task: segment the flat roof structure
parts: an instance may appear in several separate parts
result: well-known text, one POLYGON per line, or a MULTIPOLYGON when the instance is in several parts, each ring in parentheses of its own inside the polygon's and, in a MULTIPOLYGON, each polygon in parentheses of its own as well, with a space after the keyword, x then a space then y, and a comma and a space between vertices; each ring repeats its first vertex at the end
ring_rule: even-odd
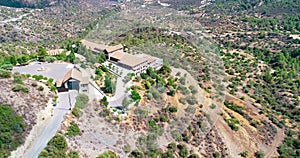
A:
POLYGON ((138 57, 137 56, 125 53, 124 53, 123 57, 120 59, 119 63, 129 66, 132 68, 145 62, 147 62, 147 59, 138 57))
POLYGON ((121 44, 117 44, 119 45, 112 46, 108 46, 104 49, 109 53, 111 53, 118 50, 122 50, 123 49, 123 45, 121 44))
POLYGON ((82 41, 81 39, 81 43, 87 47, 88 49, 99 52, 105 49, 105 46, 101 44, 96 43, 88 41, 83 39, 82 41))
POLYGON ((117 51, 113 53, 110 57, 120 60, 125 54, 123 51, 117 51))
POLYGON ((157 58, 154 57, 150 55, 144 54, 138 54, 135 56, 146 59, 148 63, 150 63, 154 62, 157 58))

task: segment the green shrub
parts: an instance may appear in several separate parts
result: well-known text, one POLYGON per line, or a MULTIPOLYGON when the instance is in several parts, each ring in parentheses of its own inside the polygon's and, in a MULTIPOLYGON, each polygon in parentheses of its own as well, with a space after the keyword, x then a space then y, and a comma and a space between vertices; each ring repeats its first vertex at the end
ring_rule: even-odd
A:
POLYGON ((58 135, 60 134, 56 135, 55 135, 48 143, 45 149, 40 153, 39 158, 56 157, 60 157, 65 158, 67 157, 66 153, 68 145, 66 139, 65 141, 65 137, 62 135, 58 135))
POLYGON ((169 86, 173 86, 175 83, 174 79, 170 77, 168 80, 167 85, 169 86))
POLYGON ((76 100, 75 107, 76 107, 80 109, 82 109, 86 107, 89 101, 89 97, 85 94, 80 94, 82 93, 78 94, 77 98, 76 96, 76 100))
POLYGON ((104 72, 108 72, 108 68, 105 66, 101 66, 101 70, 104 72))
POLYGON ((107 107, 109 103, 108 104, 107 97, 105 96, 101 99, 100 103, 101 103, 105 106, 107 107))
POLYGON ((103 73, 101 69, 97 68, 96 69, 95 74, 99 75, 97 76, 102 76, 103 73))
POLYGON ((106 78, 104 81, 105 88, 104 91, 106 93, 111 93, 112 95, 113 91, 113 84, 110 78, 106 78))
POLYGON ((53 85, 54 78, 53 80, 53 78, 49 78, 47 81, 48 86, 49 85, 53 85))
POLYGON ((0 69, 2 69, 10 71, 13 69, 13 65, 11 64, 4 64, 0 66, 0 69))
POLYGON ((148 77, 149 76, 145 73, 140 73, 141 78, 143 79, 147 79, 148 77))
POLYGON ((171 134, 172 138, 176 140, 177 141, 182 141, 183 139, 181 134, 176 130, 172 131, 171 134))
POLYGON ((141 152, 137 150, 134 150, 130 153, 129 158, 144 158, 144 154, 141 152))
POLYGON ((32 78, 37 79, 35 80, 39 81, 45 78, 41 75, 33 75, 32 78))
POLYGON ((179 155, 184 158, 186 158, 188 155, 188 150, 186 146, 187 145, 182 144, 178 144, 180 145, 177 145, 177 147, 179 150, 179 155))
POLYGON ((6 70, 2 69, 0 69, 0 77, 3 78, 10 78, 11 76, 11 71, 6 70))
POLYGON ((79 158, 79 154, 78 151, 70 151, 68 154, 68 158, 79 158))
POLYGON ((145 82, 145 87, 146 89, 150 89, 151 87, 151 83, 148 81, 145 82))
POLYGON ((186 78, 185 77, 181 77, 179 80, 181 85, 185 85, 186 81, 186 78))
POLYGON ((168 106, 168 111, 172 113, 178 112, 177 111, 177 107, 175 106, 170 106, 169 108, 168 106))
POLYGON ((65 61, 67 57, 66 54, 67 53, 62 52, 64 53, 59 54, 55 56, 57 60, 61 60, 65 61))
POLYGON ((187 105, 189 106, 185 109, 186 112, 190 114, 194 114, 196 111, 196 107, 191 105, 187 105))
POLYGON ((76 106, 74 109, 73 107, 72 113, 75 117, 79 117, 80 115, 80 111, 76 106))
POLYGON ((55 57, 51 56, 46 56, 45 59, 46 62, 52 63, 57 60, 55 57))
POLYGON ((33 82, 31 85, 31 86, 36 87, 38 86, 37 82, 33 82))
POLYGON ((107 151, 109 152, 105 152, 96 157, 97 158, 117 158, 116 152, 115 154, 113 151, 107 151))
POLYGON ((239 124, 239 121, 237 119, 233 118, 229 119, 226 119, 227 124, 229 125, 232 130, 237 131, 238 131, 239 128, 238 127, 236 124, 239 124))
POLYGON ((123 149, 125 153, 129 153, 131 150, 131 146, 129 144, 125 144, 123 148, 123 149))
POLYGON ((26 93, 30 92, 29 91, 29 89, 25 86, 18 84, 16 85, 11 89, 15 92, 19 92, 20 91, 26 93))
POLYGON ((57 86, 51 85, 50 90, 52 91, 56 91, 57 88, 55 87, 57 86))
POLYGON ((259 151, 255 153, 255 157, 258 158, 264 158, 265 157, 265 153, 264 155, 263 151, 259 151))
POLYGON ((186 100, 189 105, 194 105, 198 103, 198 102, 195 97, 196 96, 189 96, 185 98, 186 100))
POLYGON ((220 158, 220 154, 217 150, 214 154, 213 152, 213 157, 216 158, 220 158))
POLYGON ((125 77, 124 76, 125 82, 129 82, 131 80, 133 80, 131 79, 135 76, 134 75, 133 73, 128 73, 125 77))
POLYGON ((80 132, 79 126, 75 123, 73 122, 71 122, 69 127, 68 127, 66 135, 71 136, 71 137, 74 136, 78 135, 80 132))
POLYGON ((143 108, 137 108, 134 110, 134 114, 138 115, 140 117, 144 118, 148 117, 148 110, 143 108))
POLYGON ((39 91, 43 91, 44 89, 44 87, 43 86, 39 86, 38 89, 39 91))
POLYGON ((0 128, 1 126, 0 135, 0 157, 8 157, 10 156, 10 152, 14 150, 20 145, 23 143, 23 130, 26 126, 22 117, 16 114, 12 106, 11 105, 3 104, 5 105, 0 105, 0 128))
POLYGON ((23 80, 21 75, 20 74, 16 74, 12 77, 14 77, 14 83, 23 84, 23 80))
POLYGON ((215 109, 216 107, 216 105, 215 104, 211 104, 210 107, 211 109, 215 109))
POLYGON ((131 97, 134 102, 139 101, 140 101, 141 97, 137 91, 136 90, 132 90, 134 91, 131 91, 131 97))
POLYGON ((175 89, 171 89, 167 94, 171 96, 175 96, 176 92, 176 90, 175 89))
POLYGON ((99 116, 104 117, 105 117, 109 116, 110 112, 108 109, 103 109, 99 114, 99 116))
POLYGON ((191 154, 188 158, 200 158, 200 156, 199 155, 194 153, 195 154, 191 154))
POLYGON ((248 155, 248 151, 243 151, 245 152, 240 153, 241 157, 247 157, 248 155))
POLYGON ((147 92, 143 95, 149 100, 151 100, 153 97, 151 93, 147 92))
POLYGON ((150 92, 155 100, 161 99, 160 98, 161 96, 157 89, 152 88, 151 87, 150 92))
POLYGON ((185 104, 186 103, 186 99, 184 98, 180 98, 179 101, 181 104, 185 104))
POLYGON ((56 147, 58 150, 66 151, 68 146, 66 141, 63 135, 58 135, 60 134, 56 135, 48 142, 48 145, 56 147))
POLYGON ((259 122, 255 120, 251 120, 250 122, 250 126, 251 125, 256 128, 258 127, 259 122))
POLYGON ((224 104, 226 107, 242 115, 245 113, 243 111, 244 107, 236 105, 227 101, 225 101, 224 104))
POLYGON ((167 122, 168 121, 168 117, 165 115, 160 115, 160 117, 159 117, 161 122, 167 122))

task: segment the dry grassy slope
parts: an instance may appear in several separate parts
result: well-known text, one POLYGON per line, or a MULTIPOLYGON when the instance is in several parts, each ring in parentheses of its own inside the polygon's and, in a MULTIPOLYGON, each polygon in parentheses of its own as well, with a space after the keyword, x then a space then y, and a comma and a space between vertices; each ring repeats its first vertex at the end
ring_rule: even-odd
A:
POLYGON ((273 124, 271 122, 265 115, 258 114, 259 110, 251 104, 231 95, 228 94, 225 99, 234 103, 239 106, 245 107, 245 113, 255 120, 257 120, 261 123, 256 128, 250 125, 249 121, 239 114, 229 109, 224 106, 224 110, 223 112, 225 118, 229 118, 232 116, 237 119, 238 119, 240 123, 238 131, 234 131, 229 128, 226 122, 222 119, 218 120, 217 127, 219 131, 224 138, 227 145, 230 150, 232 155, 237 155, 243 151, 247 151, 253 156, 255 152, 261 150, 265 153, 266 157, 278 156, 277 147, 280 145, 284 138, 284 130, 277 127, 273 124), (269 127, 271 126, 275 127, 277 132, 272 137, 272 128, 269 127), (263 121, 267 121, 267 125, 264 124, 263 121))
MULTIPOLYGON (((36 123, 37 115, 38 112, 42 110, 46 107, 49 100, 49 99, 54 97, 54 93, 49 91, 46 87, 44 91, 40 91, 36 89, 40 86, 34 87, 30 85, 35 81, 28 79, 27 78, 24 82, 24 86, 25 84, 29 89, 29 93, 17 92, 13 92, 12 89, 15 84, 14 82, 13 84, 13 79, 0 79, 0 91, 1 89, 0 98, 0 104, 8 104, 12 105, 17 114, 23 117, 25 122, 27 126, 25 130, 26 135, 29 133, 32 128, 36 123)), ((39 85, 43 86, 46 86, 40 83, 39 83, 39 85)))
MULTIPOLYGON (((199 93, 200 93, 198 98, 200 103, 204 105, 203 110, 204 111, 211 115, 212 120, 216 120, 217 133, 219 133, 229 150, 229 157, 237 157, 241 152, 248 151, 250 156, 254 156, 255 151, 263 150, 267 157, 278 156, 277 148, 283 140, 284 136, 283 129, 280 129, 273 124, 269 120, 265 115, 259 115, 259 105, 253 106, 251 103, 253 102, 250 100, 244 101, 238 98, 231 95, 226 95, 225 99, 245 108, 245 113, 255 120, 257 120, 261 122, 258 128, 251 126, 249 121, 245 118, 239 114, 223 106, 223 112, 226 117, 230 117, 224 110, 228 111, 237 119, 241 122, 241 126, 239 126, 239 130, 236 132, 231 129, 217 111, 208 107, 211 105, 212 100, 207 97, 210 95, 201 89, 198 89, 199 93), (270 126, 274 126, 278 132, 272 137, 270 136, 270 132, 269 126, 265 126, 262 122, 263 120, 267 121, 270 126), (267 140, 271 141, 268 145, 267 140)), ((188 75, 187 81, 191 84, 197 87, 197 83, 193 83, 194 79, 188 75)), ((187 73, 180 69, 172 69, 174 74, 179 71, 183 74, 187 73)), ((246 98, 250 98, 246 94, 240 96, 247 96, 246 98)))

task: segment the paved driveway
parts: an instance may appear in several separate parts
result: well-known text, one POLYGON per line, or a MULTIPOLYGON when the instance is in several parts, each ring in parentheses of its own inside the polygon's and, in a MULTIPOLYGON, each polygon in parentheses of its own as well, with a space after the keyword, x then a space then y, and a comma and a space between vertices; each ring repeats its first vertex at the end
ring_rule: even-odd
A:
MULTIPOLYGON (((115 68, 116 71, 117 68, 119 72, 121 72, 123 73, 119 76, 117 76, 116 91, 114 96, 110 97, 108 97, 109 106, 113 107, 117 107, 122 106, 122 102, 124 98, 124 97, 128 95, 127 91, 127 87, 131 84, 129 83, 125 83, 124 80, 125 76, 129 73, 132 73, 133 71, 127 69, 120 66, 116 64, 112 63, 112 64, 115 68)), ((107 62, 103 64, 106 65, 108 68, 108 66, 110 62, 107 61, 107 62)), ((117 72, 114 72, 114 73, 115 74, 117 72)))
POLYGON ((64 63, 40 63, 34 62, 36 63, 32 63, 29 65, 24 66, 16 67, 13 68, 13 72, 18 72, 22 74, 41 75, 42 75, 49 78, 53 78, 55 81, 59 79, 62 79, 68 71, 70 71, 74 66, 75 65, 64 63), (41 71, 42 70, 44 71, 41 71))
POLYGON ((37 158, 41 151, 45 148, 52 137, 56 134, 57 130, 61 127, 61 123, 63 120, 66 113, 70 111, 69 109, 71 104, 72 108, 75 104, 76 96, 78 95, 78 91, 68 91, 70 92, 65 92, 59 93, 58 103, 57 106, 54 111, 52 119, 48 122, 41 135, 37 136, 36 140, 33 144, 30 149, 27 150, 25 154, 24 154, 26 158, 37 158))

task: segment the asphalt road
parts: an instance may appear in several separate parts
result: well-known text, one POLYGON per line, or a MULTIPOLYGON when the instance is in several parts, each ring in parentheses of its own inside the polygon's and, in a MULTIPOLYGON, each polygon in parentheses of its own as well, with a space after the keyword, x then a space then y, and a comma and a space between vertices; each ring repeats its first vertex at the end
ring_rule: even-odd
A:
MULTIPOLYGON (((112 64, 120 71, 122 71, 122 75, 117 75, 118 79, 117 77, 116 90, 115 95, 112 97, 108 97, 109 106, 113 107, 117 107, 122 106, 122 102, 125 97, 126 96, 128 95, 127 90, 128 84, 130 85, 130 83, 126 83, 124 81, 125 76, 129 73, 132 73, 132 71, 125 68, 123 68, 115 64, 112 64)), ((107 66, 110 63, 106 63, 107 66)), ((113 73, 116 74, 116 72, 113 73)))
POLYGON ((78 91, 68 91, 70 92, 65 92, 59 93, 58 103, 53 113, 53 118, 49 121, 47 125, 44 129, 42 133, 38 137, 29 150, 26 151, 25 156, 27 158, 37 158, 41 151, 45 148, 52 137, 56 134, 57 130, 61 127, 61 123, 63 120, 66 113, 70 111, 69 108, 70 108, 69 95, 72 107, 75 105, 76 96, 78 95, 78 91))
POLYGON ((109 106, 113 107, 117 107, 122 106, 122 102, 124 98, 126 95, 126 91, 127 87, 123 84, 125 84, 123 80, 123 78, 119 77, 117 79, 116 91, 114 96, 109 98, 108 97, 109 106))

